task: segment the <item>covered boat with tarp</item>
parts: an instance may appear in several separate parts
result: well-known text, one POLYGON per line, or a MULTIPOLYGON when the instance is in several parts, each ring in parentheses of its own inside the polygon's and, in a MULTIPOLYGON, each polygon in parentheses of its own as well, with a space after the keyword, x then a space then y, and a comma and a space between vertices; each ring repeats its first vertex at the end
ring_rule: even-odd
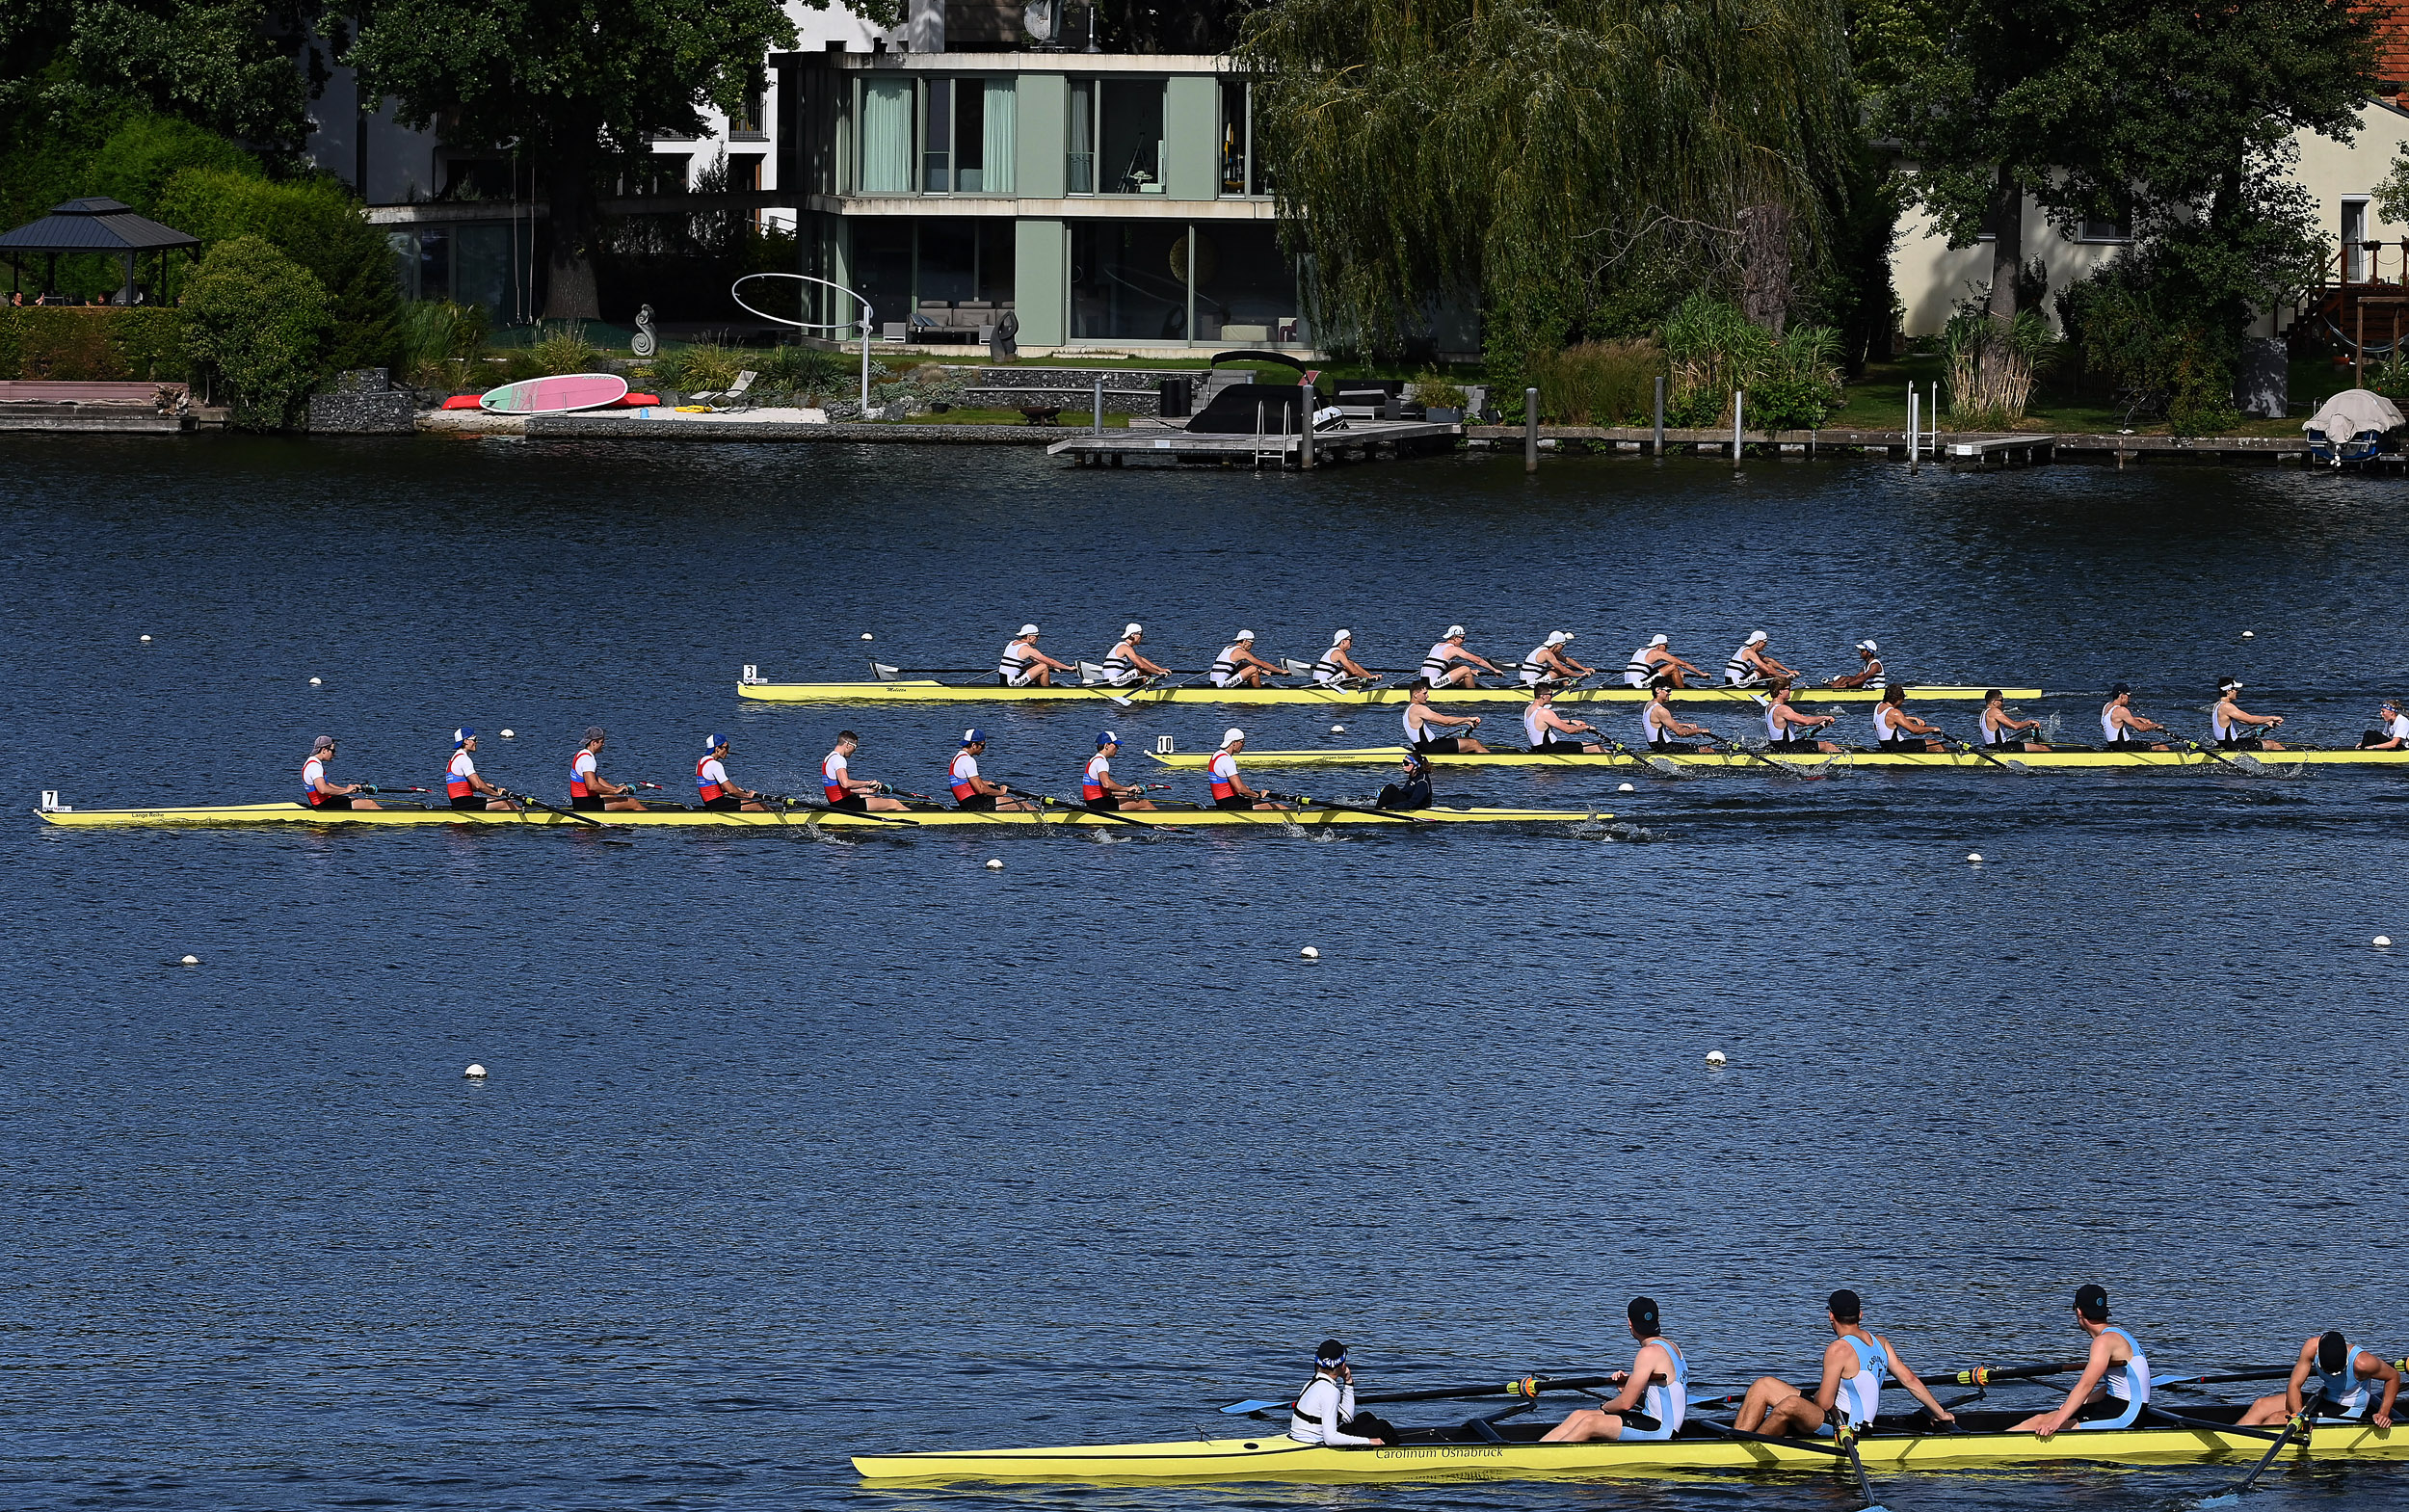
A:
POLYGON ((2353 388, 2331 396, 2303 426, 2312 452, 2318 462, 2334 466, 2367 462, 2382 454, 2388 438, 2405 423, 2400 410, 2389 399, 2369 389, 2353 388))

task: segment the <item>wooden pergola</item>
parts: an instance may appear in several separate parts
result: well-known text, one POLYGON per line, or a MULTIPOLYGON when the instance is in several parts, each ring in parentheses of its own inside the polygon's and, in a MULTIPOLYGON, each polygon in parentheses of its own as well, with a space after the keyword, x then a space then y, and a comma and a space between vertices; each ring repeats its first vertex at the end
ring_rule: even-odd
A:
MULTIPOLYGON (((161 297, 166 300, 169 251, 198 248, 198 239, 137 214, 129 206, 109 198, 94 197, 71 200, 59 205, 43 219, 0 235, 0 253, 40 252, 47 255, 43 294, 55 291, 58 255, 65 253, 91 253, 119 256, 124 272, 120 303, 132 304, 136 257, 154 251, 160 256, 161 297)), ((17 292, 17 278, 13 270, 13 293, 17 292)))

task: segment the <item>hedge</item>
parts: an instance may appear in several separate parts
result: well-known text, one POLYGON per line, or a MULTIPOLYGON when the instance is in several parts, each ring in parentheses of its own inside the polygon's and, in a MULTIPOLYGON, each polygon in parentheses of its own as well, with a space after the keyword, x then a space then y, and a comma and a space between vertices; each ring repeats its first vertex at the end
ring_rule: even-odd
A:
POLYGON ((0 380, 101 381, 186 381, 190 375, 185 340, 186 313, 175 307, 0 306, 0 380))

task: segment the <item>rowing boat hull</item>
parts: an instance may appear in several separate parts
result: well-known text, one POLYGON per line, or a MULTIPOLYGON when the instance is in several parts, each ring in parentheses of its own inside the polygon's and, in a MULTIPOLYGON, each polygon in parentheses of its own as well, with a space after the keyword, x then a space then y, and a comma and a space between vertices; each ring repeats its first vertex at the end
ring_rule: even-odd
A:
MULTIPOLYGON (((739 681, 739 698, 769 703, 825 703, 861 704, 900 703, 1096 702, 1115 699, 1132 704, 1178 703, 1357 707, 1404 703, 1409 697, 1403 686, 1350 690, 1310 687, 1230 688, 1195 687, 1109 688, 1070 686, 1008 688, 998 684, 957 685, 928 679, 858 682, 792 683, 739 681)), ((1453 703, 1524 703, 1530 699, 1528 688, 1509 687, 1434 689, 1432 702, 1453 703)), ((1644 703, 1652 697, 1648 690, 1620 687, 1577 688, 1557 695, 1557 703, 1644 703)), ((1688 703, 1747 703, 1765 695, 1763 689, 1705 687, 1675 691, 1674 701, 1688 703)), ((1792 702, 1870 703, 1879 700, 1879 689, 1797 689, 1792 702)), ((1918 701, 1981 701, 1987 690, 1977 686, 1911 687, 1909 696, 1918 701)), ((2038 688, 2003 689, 2011 700, 2043 697, 2038 688)))
MULTIPOLYGON (((1617 768, 1646 767, 1659 760, 1700 769, 1763 769, 1768 760, 1789 767, 1989 768, 2007 761, 2038 769, 2163 768, 2226 766, 2244 755, 2272 766, 2377 766, 2409 764, 2409 751, 2368 751, 2338 749, 2249 753, 2061 751, 2039 753, 2000 752, 1991 758, 1960 752, 1767 752, 1764 758, 1732 751, 1649 756, 1609 752, 1598 755, 1498 752, 1477 755, 1430 754, 1427 758, 1436 766, 1617 768)), ((1382 765, 1397 763, 1405 753, 1401 746, 1320 750, 1249 750, 1244 757, 1249 766, 1279 768, 1382 765)), ((1149 753, 1162 766, 1202 769, 1211 753, 1149 753)))
MULTIPOLYGON (((1115 1481, 1263 1480, 1288 1482, 1345 1482, 1463 1478, 1537 1479, 1760 1470, 1831 1470, 1830 1456, 1784 1446, 1702 1438, 1648 1443, 1408 1445, 1400 1447, 1337 1448, 1271 1437, 1063 1447, 855 1456, 852 1465, 866 1481, 1115 1481)), ((1869 1468, 1919 1469, 2076 1461, 2139 1463, 2257 1458, 2268 1446, 2264 1439, 2184 1427, 2066 1431, 2045 1442, 2028 1433, 1871 1434, 1857 1440, 1862 1458, 1869 1468)), ((2409 1456, 2409 1424, 2390 1431, 2358 1424, 2317 1426, 2308 1452, 2314 1456, 2409 1456)))
MULTIPOLYGON (((569 815, 549 811, 461 810, 408 808, 330 812, 309 809, 295 802, 252 805, 129 809, 35 810, 44 822, 67 828, 280 825, 402 827, 459 825, 495 827, 588 828, 588 818, 612 828, 674 828, 765 829, 816 827, 833 830, 902 831, 907 825, 842 811, 802 810, 789 812, 650 811, 569 815)), ((1417 827, 1396 816, 1318 809, 1302 810, 1169 809, 1125 814, 1131 823, 1147 827, 1282 827, 1292 822, 1306 828, 1374 825, 1399 829, 1417 827)), ((952 810, 916 811, 895 816, 917 828, 1125 829, 1130 826, 1084 809, 1054 808, 1037 812, 1004 813, 952 810)), ((1433 808, 1415 811, 1411 818, 1438 824, 1580 823, 1613 816, 1585 810, 1433 808)))

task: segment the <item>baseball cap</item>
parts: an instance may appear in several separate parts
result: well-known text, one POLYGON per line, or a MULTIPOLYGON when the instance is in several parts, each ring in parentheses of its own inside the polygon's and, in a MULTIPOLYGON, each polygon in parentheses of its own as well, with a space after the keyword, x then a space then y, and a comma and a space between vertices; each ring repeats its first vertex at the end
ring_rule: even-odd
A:
POLYGON ((1335 647, 1351 639, 1352 635, 1351 629, 1341 628, 1334 633, 1331 644, 1335 647))
POLYGON ((1568 643, 1573 637, 1568 632, 1558 631, 1552 631, 1548 635, 1544 644, 1550 647, 1558 646, 1568 643))
POLYGON ((321 734, 314 737, 311 748, 313 753, 334 747, 336 743, 333 736, 326 734, 321 734))
POLYGON ((1251 641, 1256 638, 1255 632, 1250 629, 1240 629, 1232 639, 1239 642, 1251 641))
POLYGON ((1669 636, 1662 634, 1657 634, 1652 638, 1648 645, 1652 648, 1669 645, 1669 636))
POLYGON ((1462 637, 1468 633, 1462 624, 1451 624, 1447 629, 1443 638, 1450 639, 1462 637))
POLYGON ((587 727, 583 737, 588 743, 604 739, 606 733, 603 727, 587 727))
POLYGON ((463 727, 455 729, 454 738, 456 746, 463 745, 468 740, 476 737, 477 732, 473 727, 463 727))
POLYGON ((1231 745, 1242 741, 1246 738, 1243 730, 1233 727, 1226 730, 1220 745, 1220 749, 1226 749, 1231 745))
POLYGON ((1879 650, 1875 641, 1868 639, 1859 643, 1855 649, 1859 650, 1871 652, 1879 650))
POLYGON ((1023 623, 1018 634, 1024 637, 1037 635, 1041 633, 1040 628, 1036 623, 1023 623))
POLYGON ((706 752, 728 744, 728 737, 723 734, 715 732, 706 736, 703 745, 706 752))
POLYGON ((971 745, 984 742, 987 738, 983 730, 977 728, 966 729, 960 744, 965 747, 971 745))
POLYGON ((1756 644, 1763 642, 1768 639, 1766 632, 1760 629, 1752 631, 1744 644, 1756 644))
POLYGON ((1124 637, 1137 635, 1143 633, 1144 626, 1140 623, 1132 622, 1125 624, 1124 637))
POLYGON ((1099 750, 1107 745, 1119 745, 1119 739, 1116 731, 1107 729, 1100 732, 1096 740, 1099 750))
POLYGON ((2108 1317, 2108 1296, 2105 1287, 2094 1283, 2082 1286, 2075 1295, 2075 1308, 2085 1318, 2094 1322, 2103 1322, 2108 1317))

